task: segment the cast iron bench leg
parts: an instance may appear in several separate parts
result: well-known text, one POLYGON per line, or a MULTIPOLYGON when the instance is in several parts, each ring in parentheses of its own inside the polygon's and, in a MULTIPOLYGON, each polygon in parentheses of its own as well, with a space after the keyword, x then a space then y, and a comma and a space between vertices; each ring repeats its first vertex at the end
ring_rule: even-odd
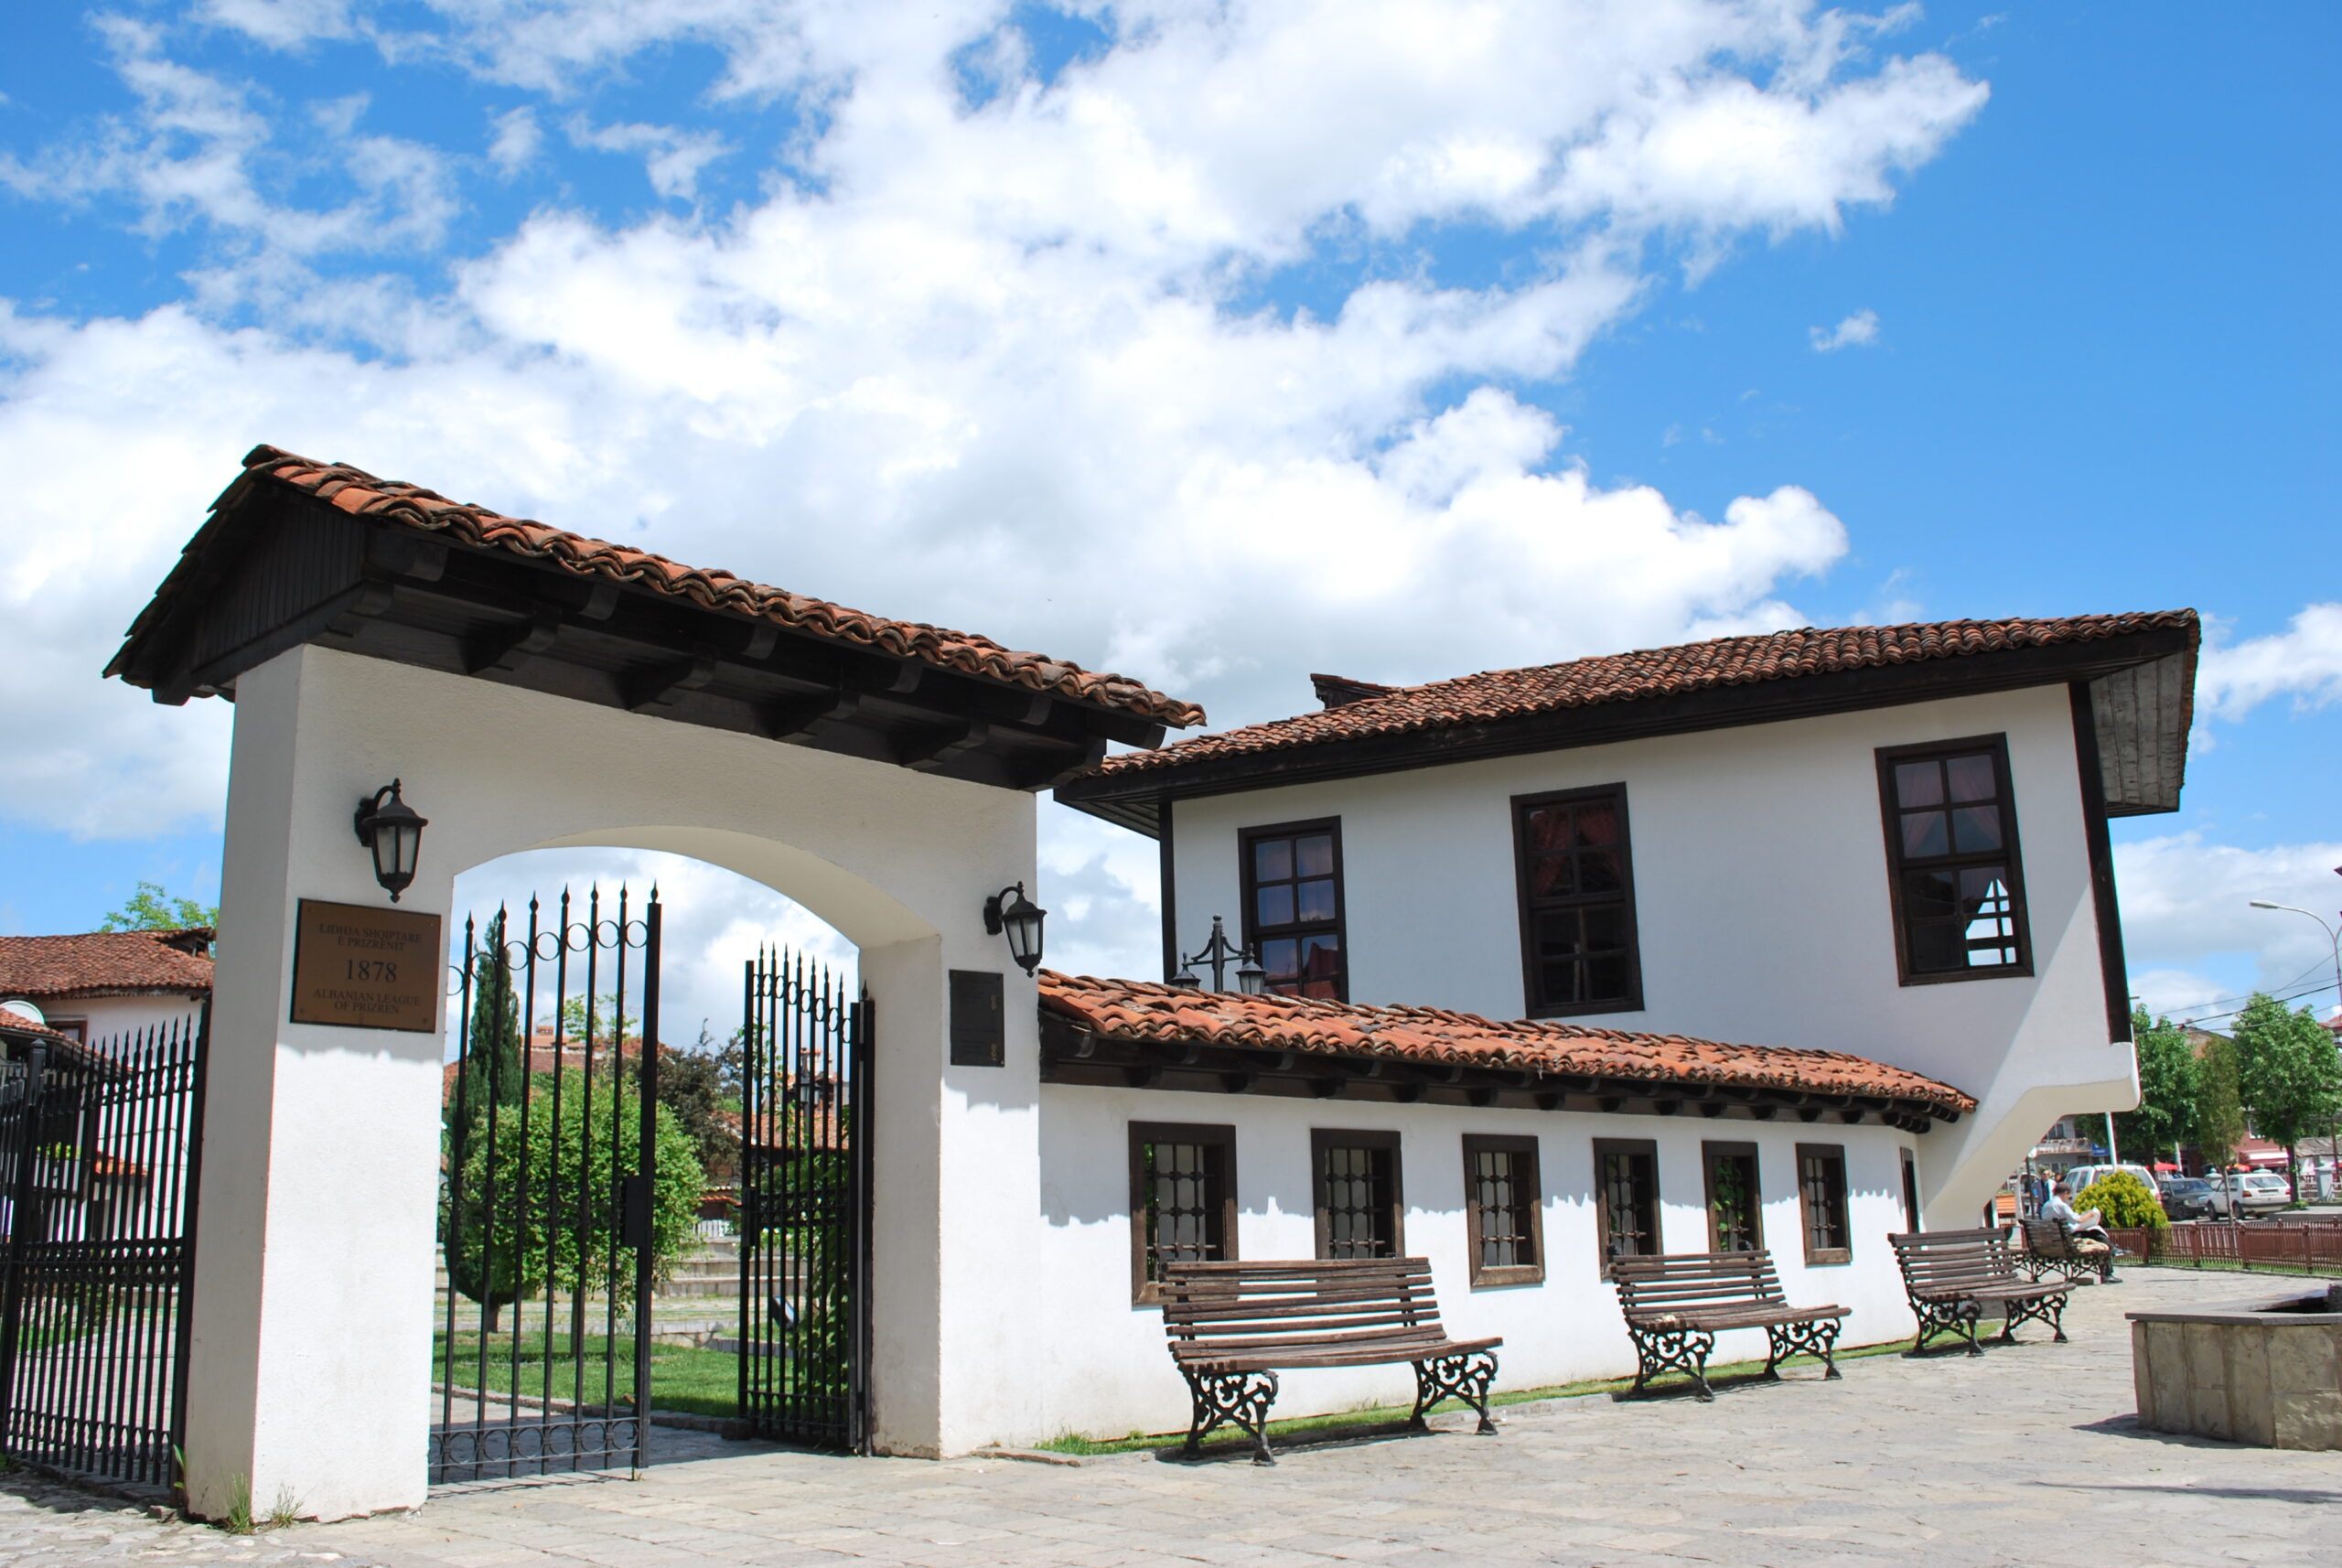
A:
POLYGON ((1703 1402, 1713 1402, 1713 1391, 1705 1377, 1704 1365, 1714 1346, 1714 1335, 1696 1329, 1653 1329, 1630 1326, 1629 1331, 1638 1351, 1638 1369, 1631 1392, 1641 1393, 1648 1380, 1670 1370, 1680 1370, 1692 1376, 1696 1385, 1696 1397, 1703 1402))
POLYGON ((1497 1369, 1496 1358, 1486 1350, 1413 1363, 1419 1391, 1409 1424, 1414 1430, 1427 1430, 1426 1413, 1434 1404, 1450 1396, 1460 1398, 1478 1412, 1477 1434, 1490 1434, 1498 1430, 1488 1412, 1488 1395, 1497 1369))
POLYGON ((1192 1410, 1191 1423, 1184 1452, 1188 1458, 1198 1455, 1201 1440, 1222 1423, 1231 1421, 1253 1437, 1255 1465, 1275 1464, 1265 1433, 1267 1412, 1278 1392, 1278 1379, 1273 1371, 1207 1375, 1183 1370, 1191 1390, 1192 1410))
POLYGON ((1794 1354, 1818 1355, 1825 1362, 1825 1380, 1840 1378, 1834 1364, 1834 1342, 1841 1326, 1837 1320, 1822 1319, 1804 1324, 1767 1325, 1768 1356, 1765 1375, 1778 1380, 1778 1365, 1794 1354))

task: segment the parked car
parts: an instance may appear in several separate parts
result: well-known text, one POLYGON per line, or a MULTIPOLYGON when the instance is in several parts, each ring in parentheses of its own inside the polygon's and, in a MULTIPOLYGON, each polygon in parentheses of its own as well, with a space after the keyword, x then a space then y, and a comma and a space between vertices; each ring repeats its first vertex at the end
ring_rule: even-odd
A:
POLYGON ((2216 1213, 2212 1182, 2201 1177, 2165 1176, 2160 1182, 2160 1197, 2167 1218, 2175 1220, 2208 1218, 2216 1213))
POLYGON ((2216 1213, 2230 1217, 2233 1209, 2240 1207, 2243 1217, 2268 1213, 2289 1207, 2293 1200, 2291 1186, 2285 1177, 2270 1172, 2253 1171, 2240 1174, 2231 1173, 2211 1178, 2211 1195, 2216 1213))
POLYGON ((2151 1193, 2160 1194, 2159 1181, 2146 1166, 2131 1164, 2115 1165, 2087 1165, 2071 1167, 2061 1179, 2069 1185, 2074 1195, 2079 1197, 2086 1187, 2101 1176, 2118 1170, 2128 1173, 2142 1181, 2151 1193))

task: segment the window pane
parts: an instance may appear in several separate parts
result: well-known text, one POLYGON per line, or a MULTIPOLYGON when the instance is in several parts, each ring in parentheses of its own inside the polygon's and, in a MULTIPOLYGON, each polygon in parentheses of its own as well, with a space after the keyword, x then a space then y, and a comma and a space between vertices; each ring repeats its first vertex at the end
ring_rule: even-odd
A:
POLYGON ((1339 1001, 1338 982, 1335 979, 1312 979, 1302 983, 1292 993, 1305 998, 1328 1001, 1339 1001))
POLYGON ((1295 918, 1295 886, 1290 883, 1262 886, 1256 888, 1256 922, 1262 927, 1273 927, 1292 924, 1295 918))
POLYGON ((1340 944, 1338 937, 1334 935, 1316 935, 1302 939, 1302 972, 1314 978, 1338 974, 1340 965, 1340 944))
POLYGON ((1295 874, 1304 876, 1330 876, 1335 873, 1332 835, 1320 833, 1304 837, 1295 842, 1295 874))
POLYGON ((1292 840, 1287 839, 1264 839, 1256 842, 1254 847, 1256 881, 1289 880, 1293 875, 1292 840))
POLYGON ((1537 919, 1537 941, 1541 957, 1550 960, 1576 954, 1582 948, 1582 911, 1571 909, 1544 913, 1537 919))
POLYGON ((1904 813, 1900 822, 1903 853, 1907 859, 1937 856, 1950 853, 1945 814, 1939 811, 1904 813))
POLYGON ((1538 897, 1569 897, 1576 891, 1574 876, 1574 857, 1565 854, 1540 855, 1534 862, 1532 873, 1532 895, 1538 897))
POLYGON ((1305 922, 1322 921, 1330 922, 1336 918, 1335 883, 1330 878, 1297 883, 1297 909, 1293 918, 1305 922))
POLYGON ((1913 924, 1909 930, 1912 969, 1919 972, 1932 972, 1966 967, 1967 961, 1960 927, 1952 922, 1932 921, 1913 924))
POLYGON ((1949 758, 1944 766, 1949 776, 1950 798, 1956 801, 1989 800, 1997 794, 1993 757, 1989 755, 1971 755, 1949 758))
POLYGON ((1617 851, 1611 849, 1596 849, 1582 853, 1576 859, 1581 891, 1587 893, 1614 892, 1623 889, 1624 882, 1617 851))
POLYGON ((1961 807, 1953 812, 1954 843, 1961 853, 1997 850, 2003 846, 2000 813, 1997 806, 1961 807))
POLYGON ((1628 964, 1623 956, 1609 956, 1590 960, 1583 967, 1585 973, 1584 1001, 1624 1001, 1628 995, 1628 964))
POLYGON ((1907 915, 1916 920, 1954 917, 1961 912, 1955 895, 1956 878, 1950 871, 1913 871, 1903 874, 1907 915))
POLYGON ((1623 907, 1616 905, 1591 906, 1583 911, 1583 928, 1585 943, 1587 949, 1595 950, 1618 950, 1624 947, 1626 940, 1626 919, 1623 907))
POLYGON ((1618 840, 1617 806, 1608 802, 1592 802, 1578 808, 1575 813, 1575 843, 1582 846, 1615 844, 1618 840))
POLYGON ((1571 811, 1566 806, 1550 806, 1534 809, 1528 815, 1528 838, 1530 848, 1540 851, 1547 851, 1567 847, 1571 841, 1571 811))
POLYGON ((1298 976, 1299 945, 1295 939, 1276 939, 1262 942, 1261 949, 1261 961, 1272 981, 1291 980, 1298 976))
POLYGON ((1929 806, 1940 803, 1943 798, 1941 775, 1939 765, 1932 760, 1899 763, 1895 771, 1898 804, 1906 808, 1929 806))

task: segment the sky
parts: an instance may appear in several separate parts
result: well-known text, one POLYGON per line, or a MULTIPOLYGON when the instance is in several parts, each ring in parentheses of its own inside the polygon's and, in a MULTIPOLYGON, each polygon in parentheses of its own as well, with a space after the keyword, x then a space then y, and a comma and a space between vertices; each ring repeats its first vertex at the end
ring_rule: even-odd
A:
MULTIPOLYGON (((1763 628, 2196 607, 2209 628, 2183 810, 2114 824, 2133 985, 2153 1007, 2216 1022, 2255 985, 2334 1003, 2327 936, 2257 898, 2337 917, 2342 626, 2335 423, 2342 349, 2329 279, 2342 193, 2341 11, 2321 1, 2212 10, 2044 3, 1827 11, 1782 0, 1456 3, 855 5, 771 0, 127 0, 112 7, 11 6, 0 30, 0 452, 14 569, 0 585, 0 931, 86 929, 144 881, 215 897, 231 713, 218 701, 163 708, 97 673, 246 448, 262 441, 893 617, 967 628, 1202 701, 1216 728, 1309 709, 1309 671, 1402 682, 1763 628)), ((802 910, 710 867, 619 854, 518 857, 464 875, 467 907, 593 877, 662 882, 673 1005, 726 1030, 741 958, 765 940, 850 956, 802 910)), ((1154 844, 1044 801, 1041 853, 1053 964, 1144 977, 1156 963, 1154 844)))

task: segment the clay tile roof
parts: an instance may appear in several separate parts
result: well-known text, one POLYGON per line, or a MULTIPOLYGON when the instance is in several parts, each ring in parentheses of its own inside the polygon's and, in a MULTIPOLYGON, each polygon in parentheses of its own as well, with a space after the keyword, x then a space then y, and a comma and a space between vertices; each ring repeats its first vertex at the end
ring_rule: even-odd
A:
POLYGON ((0 996, 22 996, 36 1001, 160 992, 199 993, 210 990, 213 961, 186 950, 193 931, 140 930, 48 936, 0 937, 0 996))
POLYGON ((1568 1022, 1496 1021, 1459 1012, 1416 1006, 1369 1006, 1283 996, 1187 991, 1155 983, 1069 976, 1045 969, 1040 974, 1041 1006, 1111 1041, 1200 1044, 1357 1058, 1386 1057, 1443 1065, 1496 1068, 1617 1079, 1759 1088, 1918 1101, 1955 1116, 1973 1112, 1977 1101, 1955 1088, 1893 1066, 1839 1052, 1727 1044, 1683 1036, 1596 1028, 1568 1022))
POLYGON ((11 1042, 40 1042, 65 1047, 74 1053, 84 1053, 86 1049, 81 1043, 46 1026, 34 1024, 18 1015, 5 1008, 0 1008, 0 1036, 11 1042))
MULTIPOLYGON (((500 514, 478 504, 455 502, 415 485, 381 478, 349 465, 320 463, 263 444, 245 456, 244 483, 265 479, 317 497, 349 513, 391 520, 469 545, 549 561, 570 572, 632 584, 713 608, 759 618, 807 633, 1137 714, 1178 728, 1204 723, 1202 707, 1154 691, 1136 681, 1035 653, 1015 651, 978 635, 886 618, 741 578, 725 570, 691 568, 657 554, 500 514)), ((214 505, 223 509, 235 486, 214 505)))
POLYGON ((1335 680, 1337 703, 1318 712, 1186 739, 1156 750, 1122 754, 1104 759, 1095 775, 1119 778, 1193 762, 1304 747, 1329 742, 1441 729, 1832 672, 1964 658, 1984 653, 2091 641, 2154 630, 2199 631, 2195 610, 1789 630, 1724 638, 1528 668, 1490 671, 1413 686, 1375 689, 1361 682, 1335 680))

